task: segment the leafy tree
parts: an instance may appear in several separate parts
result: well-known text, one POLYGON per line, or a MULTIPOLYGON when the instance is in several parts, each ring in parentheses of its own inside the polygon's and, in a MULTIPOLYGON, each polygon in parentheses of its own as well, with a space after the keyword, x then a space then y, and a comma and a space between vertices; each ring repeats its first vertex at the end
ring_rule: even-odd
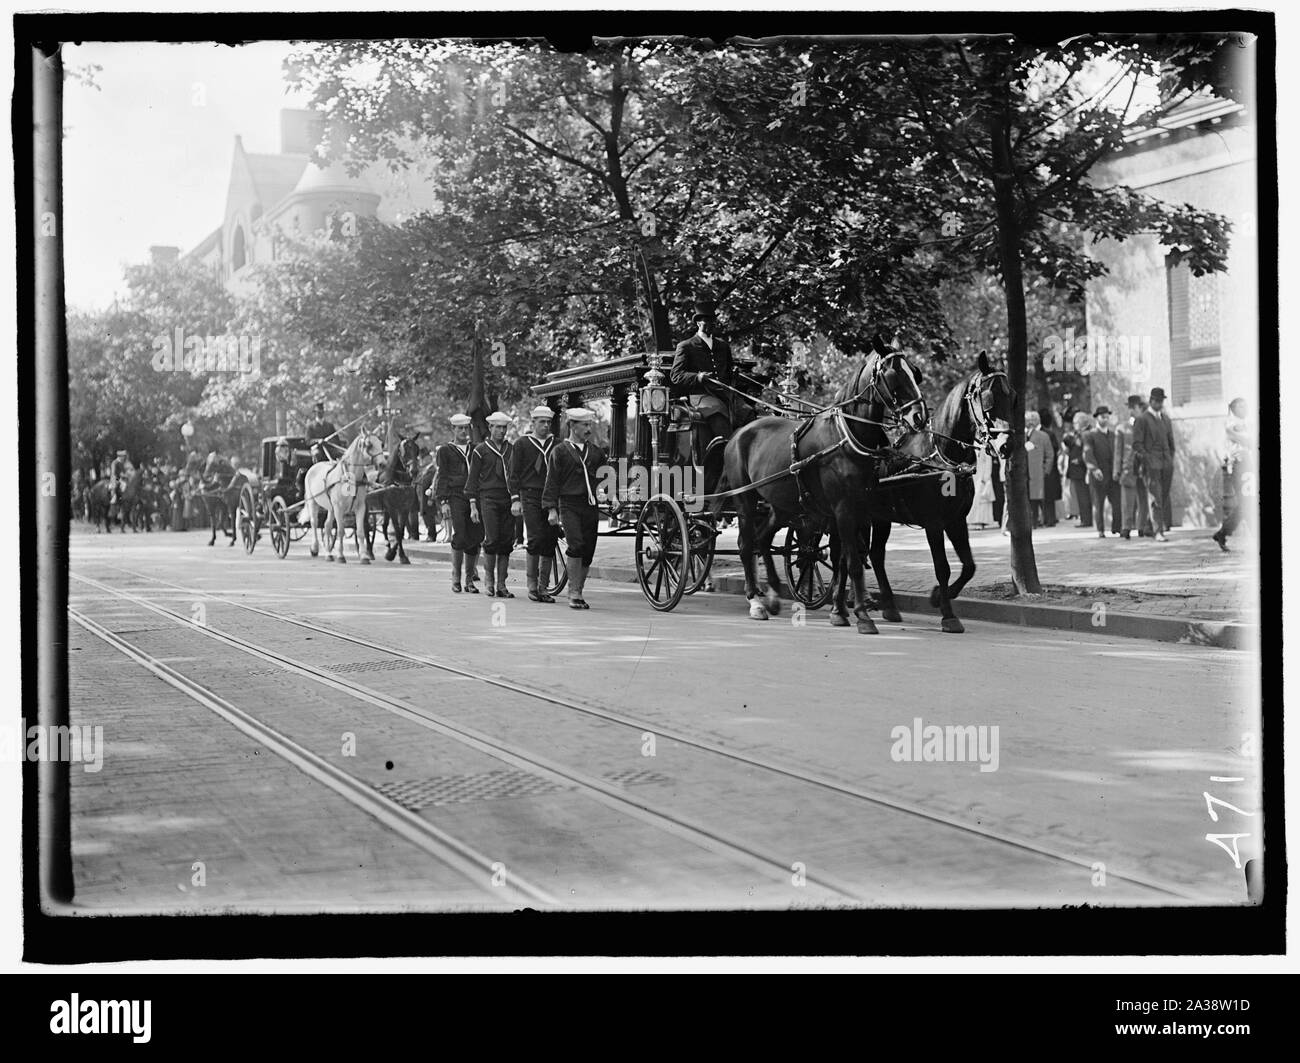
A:
POLYGON ((1022 399, 1015 410, 1008 482, 1012 580, 1022 594, 1041 590, 1033 552, 1022 430, 1028 361, 1027 277, 1037 276, 1076 302, 1082 299, 1089 281, 1105 272, 1105 265, 1087 253, 1086 242, 1152 233, 1166 246, 1182 251, 1195 275, 1225 269, 1229 223, 1221 216, 1185 205, 1171 205, 1126 187, 1100 187, 1087 180, 1092 167, 1121 146, 1128 127, 1152 121, 1185 100, 1223 67, 1205 57, 1222 55, 1224 38, 1075 37, 1056 45, 1004 36, 969 40, 937 40, 906 46, 893 41, 878 53, 843 53, 835 62, 859 63, 864 77, 887 68, 898 91, 898 127, 924 139, 926 168, 949 189, 942 202, 962 223, 950 250, 1000 278, 1006 299, 1009 378, 1022 399), (1144 104, 1140 89, 1157 84, 1163 72, 1166 93, 1144 104))
POLYGON ((200 401, 207 378, 206 373, 158 369, 159 353, 174 346, 178 328, 184 337, 221 335, 227 331, 234 305, 218 280, 198 266, 181 264, 132 266, 126 270, 127 295, 104 312, 70 314, 68 326, 69 395, 73 464, 94 469, 125 447, 136 462, 158 456, 175 457, 180 440, 179 425, 200 401))

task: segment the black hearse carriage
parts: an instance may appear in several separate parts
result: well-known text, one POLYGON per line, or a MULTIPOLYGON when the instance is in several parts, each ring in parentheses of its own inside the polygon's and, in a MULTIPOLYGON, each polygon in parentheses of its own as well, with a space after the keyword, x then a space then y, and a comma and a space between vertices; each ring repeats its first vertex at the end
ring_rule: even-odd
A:
MULTIPOLYGON (((674 354, 673 350, 623 355, 592 364, 555 371, 530 391, 556 411, 555 431, 559 432, 561 410, 578 404, 596 408, 608 433, 606 448, 618 489, 617 503, 603 508, 603 536, 627 536, 635 539, 634 558, 638 581, 652 609, 671 611, 685 596, 710 586, 711 565, 716 555, 738 556, 738 550, 717 548, 718 533, 735 515, 734 507, 726 504, 715 516, 702 501, 703 470, 689 444, 693 427, 682 405, 671 398, 667 378, 674 354)), ((813 609, 830 600, 831 574, 827 537, 812 523, 788 527, 783 546, 772 551, 783 557, 786 577, 797 599, 813 609)), ((568 580, 561 547, 557 546, 556 584, 547 591, 557 595, 568 580)), ((748 381, 751 395, 762 387, 748 375, 754 363, 736 359, 739 380, 748 381)))

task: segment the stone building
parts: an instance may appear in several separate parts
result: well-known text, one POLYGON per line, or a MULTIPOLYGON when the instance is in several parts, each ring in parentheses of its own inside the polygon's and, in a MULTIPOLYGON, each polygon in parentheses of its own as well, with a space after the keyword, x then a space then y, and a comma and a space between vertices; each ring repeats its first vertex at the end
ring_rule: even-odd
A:
POLYGON ((207 264, 233 291, 246 291, 251 281, 251 266, 276 260, 282 234, 312 234, 332 224, 343 225, 349 213, 358 217, 376 217, 382 199, 365 174, 352 178, 340 163, 323 169, 309 159, 321 133, 319 116, 309 110, 286 109, 281 111, 281 150, 277 155, 247 152, 240 136, 236 135, 222 223, 186 255, 186 259, 207 264))
POLYGON ((1152 235, 1135 236, 1123 242, 1103 241, 1092 248, 1110 272, 1090 285, 1086 306, 1087 339, 1109 356, 1088 374, 1093 403, 1109 405, 1117 414, 1123 412, 1126 395, 1163 387, 1177 436, 1177 464, 1172 497, 1175 524, 1204 527, 1220 520, 1221 486, 1219 467, 1228 402, 1241 395, 1257 410, 1259 344, 1256 178, 1256 129, 1252 110, 1242 103, 1201 94, 1175 108, 1153 126, 1130 130, 1123 148, 1092 171, 1095 183, 1127 186, 1170 203, 1185 203, 1226 216, 1233 223, 1228 271, 1197 278, 1152 235))

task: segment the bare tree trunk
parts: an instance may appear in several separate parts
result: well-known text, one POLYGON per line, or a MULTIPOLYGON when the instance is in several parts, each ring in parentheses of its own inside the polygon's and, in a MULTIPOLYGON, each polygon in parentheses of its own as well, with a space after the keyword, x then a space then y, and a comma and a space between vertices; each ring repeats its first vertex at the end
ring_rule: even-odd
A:
POLYGON ((1011 540, 1011 576, 1019 594, 1041 593, 1032 541, 1032 530, 1026 453, 1024 447, 1024 421, 1028 355, 1027 324, 1021 255, 1021 230, 1015 194, 1013 162, 1010 140, 1011 121, 1009 93, 1004 70, 994 72, 998 80, 993 87, 1000 104, 990 111, 988 122, 993 163, 994 199, 997 213, 999 252, 1008 319, 1008 376, 1019 398, 1013 410, 1011 444, 1007 473, 1007 522, 1011 540))

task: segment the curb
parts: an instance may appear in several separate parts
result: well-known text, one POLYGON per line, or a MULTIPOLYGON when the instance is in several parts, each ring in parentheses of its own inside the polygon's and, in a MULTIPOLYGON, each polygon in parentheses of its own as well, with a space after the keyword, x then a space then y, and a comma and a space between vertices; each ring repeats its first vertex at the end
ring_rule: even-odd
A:
MULTIPOLYGON (((1102 623, 1098 624, 1092 610, 1045 604, 1025 604, 962 596, 958 601, 960 618, 1012 625, 1233 649, 1251 649, 1257 642, 1257 628, 1240 622, 1179 618, 1106 609, 1102 623)), ((927 594, 895 590, 894 599, 900 611, 938 616, 927 594)), ((601 564, 592 564, 589 578, 619 583, 637 583, 636 570, 629 566, 601 564)), ((450 548, 447 544, 422 542, 407 548, 408 554, 450 562, 450 548)), ((714 594, 744 594, 743 577, 738 574, 724 574, 714 578, 714 594)), ((511 569, 523 570, 525 566, 521 550, 511 553, 511 569)))

